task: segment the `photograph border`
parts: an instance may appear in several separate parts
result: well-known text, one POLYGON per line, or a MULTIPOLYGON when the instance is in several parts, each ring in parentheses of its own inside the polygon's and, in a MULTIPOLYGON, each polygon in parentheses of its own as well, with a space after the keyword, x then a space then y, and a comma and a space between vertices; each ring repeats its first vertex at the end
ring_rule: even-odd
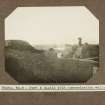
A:
MULTIPOLYGON (((92 12, 100 21, 100 61, 100 72, 97 73, 91 80, 86 83, 88 85, 92 84, 92 85, 96 84, 101 85, 101 84, 105 84, 105 62, 105 45, 104 40, 105 20, 105 16, 104 12, 105 8, 105 0, 1 0, 0 3, 0 84, 17 84, 9 75, 5 73, 4 60, 4 38, 5 40, 4 31, 4 18, 8 16, 12 11, 12 10, 16 8, 16 6, 44 6, 58 6, 69 5, 71 6, 86 5, 92 12)), ((54 92, 50 92, 46 93, 42 92, 41 93, 37 92, 29 92, 31 93, 23 92, 17 92, 13 93, 9 92, 1 92, 0 95, 0 103, 3 105, 24 105, 22 104, 29 105, 55 105, 67 105, 65 104, 74 105, 104 105, 105 103, 105 92, 88 92, 84 91, 86 92, 57 92, 59 93, 54 92)))
POLYGON ((92 1, 89 2, 89 0, 83 1, 78 0, 80 1, 68 0, 54 1, 50 1, 48 2, 47 0, 41 1, 21 0, 20 1, 16 0, 6 0, 8 1, 3 0, 5 1, 0 1, 0 11, 1 9, 0 14, 0 59, 1 57, 0 62, 0 84, 6 84, 8 85, 15 84, 13 85, 17 84, 15 85, 19 84, 9 76, 5 71, 5 60, 4 56, 5 54, 4 47, 5 41, 4 43, 5 38, 5 34, 4 30, 5 32, 4 26, 5 28, 4 20, 6 17, 16 9, 16 7, 25 7, 42 6, 85 6, 98 18, 101 23, 99 27, 100 27, 100 32, 99 39, 100 39, 99 43, 99 47, 100 67, 99 67, 100 69, 97 74, 96 74, 87 82, 83 84, 85 85, 93 85, 104 84, 105 82, 104 75, 105 71, 104 70, 105 66, 104 66, 105 61, 104 52, 105 48, 104 47, 105 43, 104 45, 104 38, 103 40, 104 35, 104 31, 102 27, 104 27, 104 24, 102 22, 102 18, 103 20, 105 16, 102 12, 104 11, 101 11, 103 4, 103 3, 98 0, 92 1), (102 6, 100 8, 99 4, 100 2, 102 6))

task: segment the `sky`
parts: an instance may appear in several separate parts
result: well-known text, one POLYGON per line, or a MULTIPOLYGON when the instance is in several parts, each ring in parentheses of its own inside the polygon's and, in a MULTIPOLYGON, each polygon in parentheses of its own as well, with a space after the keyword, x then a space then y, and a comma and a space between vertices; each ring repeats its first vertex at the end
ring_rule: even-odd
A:
POLYGON ((31 44, 74 44, 78 43, 78 42, 77 38, 80 37, 82 38, 84 44, 86 42, 93 44, 98 44, 99 42, 99 21, 86 7, 82 6, 63 6, 61 7, 19 7, 10 14, 5 20, 5 40, 23 40, 27 41, 31 44))

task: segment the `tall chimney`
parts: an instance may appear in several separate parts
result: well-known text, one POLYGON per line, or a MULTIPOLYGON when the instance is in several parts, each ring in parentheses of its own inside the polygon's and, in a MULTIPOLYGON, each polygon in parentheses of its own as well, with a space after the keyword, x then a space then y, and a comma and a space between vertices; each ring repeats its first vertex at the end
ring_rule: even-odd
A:
POLYGON ((81 46, 82 46, 82 38, 80 36, 78 39, 78 45, 81 46))

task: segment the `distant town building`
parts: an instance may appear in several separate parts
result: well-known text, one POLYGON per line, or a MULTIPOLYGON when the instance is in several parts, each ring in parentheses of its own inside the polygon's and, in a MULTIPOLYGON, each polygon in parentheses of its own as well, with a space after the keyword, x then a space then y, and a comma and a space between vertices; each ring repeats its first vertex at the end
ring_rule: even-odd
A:
POLYGON ((82 58, 82 38, 80 36, 78 39, 78 46, 77 46, 75 51, 73 55, 73 58, 82 58))
POLYGON ((88 43, 84 43, 82 49, 82 58, 88 58, 89 56, 89 47, 88 43))
POLYGON ((79 37, 78 40, 78 45, 76 46, 75 44, 73 47, 73 58, 89 58, 98 57, 99 55, 99 45, 93 44, 95 45, 89 44, 86 42, 83 44, 82 42, 82 38, 79 37))
POLYGON ((63 53, 62 52, 58 52, 57 55, 58 58, 62 58, 63 57, 63 53))

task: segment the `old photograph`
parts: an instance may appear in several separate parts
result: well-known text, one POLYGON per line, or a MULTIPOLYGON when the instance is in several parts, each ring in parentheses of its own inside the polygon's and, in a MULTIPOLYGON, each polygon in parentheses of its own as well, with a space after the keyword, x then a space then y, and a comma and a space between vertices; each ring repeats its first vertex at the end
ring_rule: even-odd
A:
POLYGON ((92 13, 89 9, 84 6, 60 6, 52 7, 54 6, 50 7, 19 7, 14 10, 5 20, 5 72, 6 72, 15 80, 19 83, 28 84, 51 83, 59 84, 62 83, 85 83, 93 77, 99 70, 99 21, 92 13))

